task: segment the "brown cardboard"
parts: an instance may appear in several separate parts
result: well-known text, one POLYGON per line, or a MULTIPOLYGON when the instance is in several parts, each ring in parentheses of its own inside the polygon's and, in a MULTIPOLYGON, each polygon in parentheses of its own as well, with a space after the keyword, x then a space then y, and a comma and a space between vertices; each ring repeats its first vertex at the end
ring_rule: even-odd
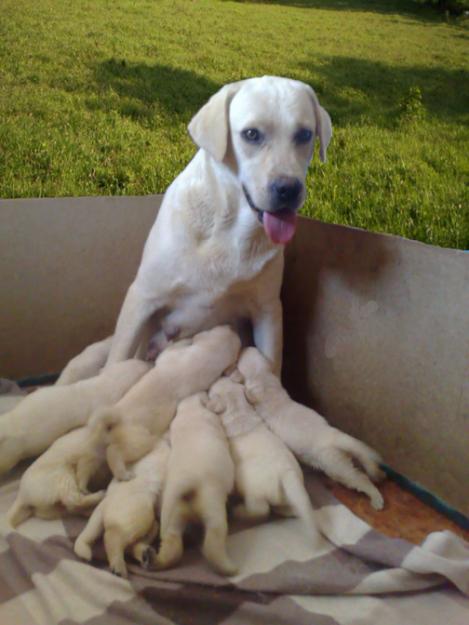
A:
POLYGON ((0 376, 17 378, 22 376, 59 371, 69 359, 89 344, 112 333, 126 290, 134 276, 140 260, 144 243, 162 199, 158 196, 137 197, 114 197, 0 200, 0 275, 1 295, 0 318, 0 376))
POLYGON ((288 248, 283 290, 285 339, 284 382, 294 397, 317 408, 332 423, 379 449, 387 463, 462 510, 469 511, 469 255, 459 251, 434 247, 397 237, 370 233, 360 230, 303 220, 293 242, 288 248))
MULTIPOLYGON (((392 467, 419 482, 462 511, 468 511, 469 377, 469 254, 438 248, 399 238, 301 219, 294 241, 288 246, 284 285, 285 354, 284 381, 294 397, 319 409, 330 422, 375 446, 392 467)), ((144 242, 162 198, 158 196, 0 201, 0 234, 2 299, 0 309, 0 376, 16 377, 58 370, 87 344, 111 333, 126 290, 137 269, 144 242)))

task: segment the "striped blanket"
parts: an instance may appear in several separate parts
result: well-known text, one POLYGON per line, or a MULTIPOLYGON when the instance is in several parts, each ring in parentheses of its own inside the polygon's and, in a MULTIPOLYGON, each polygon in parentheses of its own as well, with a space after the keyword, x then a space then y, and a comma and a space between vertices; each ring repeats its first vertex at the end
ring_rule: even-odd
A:
POLYGON ((212 572, 199 554, 197 536, 189 536, 183 562, 176 568, 162 572, 147 571, 136 565, 130 565, 128 581, 108 573, 101 545, 95 545, 93 564, 82 563, 73 553, 73 542, 86 521, 76 516, 48 522, 33 517, 14 531, 7 525, 5 514, 15 497, 23 468, 19 467, 0 483, 0 625, 352 625, 467 625, 469 618, 469 545, 449 531, 431 533, 418 547, 402 539, 389 538, 375 531, 336 499, 312 471, 306 474, 306 483, 322 533, 322 539, 313 545, 297 519, 274 518, 260 525, 247 525, 233 520, 227 548, 241 573, 227 580, 212 572))

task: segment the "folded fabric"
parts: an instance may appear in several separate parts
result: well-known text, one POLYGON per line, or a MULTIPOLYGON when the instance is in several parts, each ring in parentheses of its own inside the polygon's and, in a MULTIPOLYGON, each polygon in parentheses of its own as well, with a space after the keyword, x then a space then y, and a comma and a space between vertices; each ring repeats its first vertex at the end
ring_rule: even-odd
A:
POLYGON ((268 522, 251 526, 231 521, 228 551, 241 572, 235 577, 226 579, 212 572, 194 544, 188 547, 181 565, 163 572, 147 571, 135 564, 129 564, 129 580, 117 578, 108 572, 98 545, 95 550, 96 559, 92 565, 79 561, 73 552, 73 542, 85 523, 85 519, 70 517, 53 521, 30 519, 14 531, 7 525, 5 514, 15 497, 22 468, 18 467, 0 486, 0 622, 4 625, 110 625, 170 625, 304 625, 423 625, 464 625, 469 622, 469 545, 449 531, 431 533, 420 545, 382 535, 358 518, 332 495, 313 472, 305 473, 306 482, 322 537, 313 543, 297 519, 273 518, 268 522))

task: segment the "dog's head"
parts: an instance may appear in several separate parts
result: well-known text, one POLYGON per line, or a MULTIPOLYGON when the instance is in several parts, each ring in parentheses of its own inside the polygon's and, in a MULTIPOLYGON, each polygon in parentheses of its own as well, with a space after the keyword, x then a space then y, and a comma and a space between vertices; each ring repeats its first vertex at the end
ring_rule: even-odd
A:
POLYGON ((213 158, 229 167, 237 175, 248 208, 256 213, 270 239, 275 243, 287 243, 294 234, 296 213, 305 200, 305 181, 307 169, 312 157, 315 139, 319 140, 320 147, 319 156, 322 161, 326 161, 326 151, 332 135, 332 128, 329 115, 320 105, 316 95, 310 86, 298 81, 279 77, 266 76, 228 84, 216 93, 189 123, 189 132, 197 145, 208 152, 213 158))

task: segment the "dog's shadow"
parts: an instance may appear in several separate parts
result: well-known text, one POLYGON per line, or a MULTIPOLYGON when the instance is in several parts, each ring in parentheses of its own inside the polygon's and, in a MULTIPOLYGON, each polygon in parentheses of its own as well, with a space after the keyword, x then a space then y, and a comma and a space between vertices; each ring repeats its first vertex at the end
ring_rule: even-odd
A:
POLYGON ((121 115, 128 117, 145 125, 156 123, 159 114, 171 116, 172 123, 186 122, 222 85, 194 72, 161 64, 151 64, 130 61, 124 58, 111 58, 97 65, 94 70, 97 92, 96 96, 89 99, 87 103, 90 109, 115 110, 121 115))
POLYGON ((401 0, 387 0, 387 2, 375 2, 368 0, 233 0, 237 3, 248 4, 287 5, 285 6, 305 9, 313 9, 337 11, 360 12, 365 11, 369 13, 390 14, 404 15, 406 18, 424 22, 441 20, 439 13, 435 11, 411 1, 404 2, 401 0))

